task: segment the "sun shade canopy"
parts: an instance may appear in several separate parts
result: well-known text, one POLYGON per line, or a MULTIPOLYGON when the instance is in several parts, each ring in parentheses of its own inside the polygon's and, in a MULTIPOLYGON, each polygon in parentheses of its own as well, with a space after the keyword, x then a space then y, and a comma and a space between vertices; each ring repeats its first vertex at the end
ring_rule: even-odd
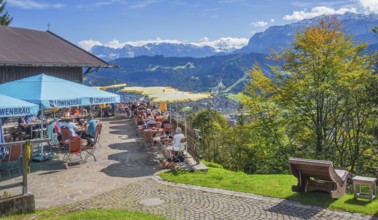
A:
POLYGON ((2 84, 0 84, 0 93, 19 99, 40 105, 41 108, 45 109, 66 107, 103 104, 120 102, 120 96, 112 93, 103 91, 70 81, 44 74, 38 75, 18 80, 2 84))
POLYGON ((21 100, 1 94, 0 95, 0 101, 1 99, 0 106, 0 117, 14 117, 30 115, 37 115, 39 109, 38 105, 21 100))

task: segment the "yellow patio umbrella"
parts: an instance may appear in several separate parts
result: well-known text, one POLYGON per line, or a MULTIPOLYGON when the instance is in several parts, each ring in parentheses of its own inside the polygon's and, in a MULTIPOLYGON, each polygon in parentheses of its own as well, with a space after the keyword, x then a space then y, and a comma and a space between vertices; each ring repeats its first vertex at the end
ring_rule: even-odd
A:
POLYGON ((168 93, 157 97, 152 99, 154 102, 159 103, 166 102, 164 103, 169 103, 186 102, 191 101, 188 93, 184 92, 176 92, 174 93, 168 93))
POLYGON ((176 91, 178 90, 170 87, 146 87, 142 93, 144 95, 145 95, 149 96, 154 94, 168 92, 172 91, 176 91))
POLYGON ((197 93, 195 94, 189 94, 190 100, 193 101, 197 101, 202 99, 211 98, 211 94, 207 93, 197 93))
POLYGON ((102 87, 101 90, 115 89, 116 88, 124 87, 127 85, 124 83, 122 84, 116 84, 102 87))
MULTIPOLYGON (((155 94, 153 101, 157 103, 175 103, 182 102, 197 101, 203 99, 210 98, 211 96, 210 94, 204 93, 203 94, 199 93, 195 94, 187 92, 177 91, 167 91, 169 92, 155 94)), ((186 126, 186 119, 184 116, 185 124, 185 135, 187 135, 186 126)), ((177 110, 177 105, 176 108, 177 110)))
MULTIPOLYGON (((172 102, 172 99, 179 97, 179 98, 186 97, 188 93, 186 92, 175 90, 168 90, 164 91, 158 92, 148 95, 149 98, 154 100, 155 99, 166 98, 170 97, 168 102, 172 102)), ((173 102, 175 102, 174 100, 173 102)))
POLYGON ((126 87, 118 91, 119 92, 129 92, 138 93, 142 94, 144 90, 146 87, 139 87, 136 86, 132 87, 126 87))

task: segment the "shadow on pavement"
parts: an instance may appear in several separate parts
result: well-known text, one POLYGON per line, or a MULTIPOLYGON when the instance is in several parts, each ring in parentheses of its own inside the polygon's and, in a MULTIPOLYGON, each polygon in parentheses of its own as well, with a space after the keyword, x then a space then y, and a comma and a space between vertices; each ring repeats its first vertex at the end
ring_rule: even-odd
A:
POLYGON ((150 176, 157 172, 156 168, 160 166, 159 165, 156 154, 152 152, 148 152, 143 142, 138 142, 135 140, 136 136, 135 125, 134 121, 126 119, 121 122, 119 121, 109 122, 114 125, 109 127, 110 131, 109 132, 110 134, 121 135, 127 135, 127 138, 121 138, 122 143, 109 144, 109 148, 117 151, 117 153, 113 153, 108 155, 108 160, 116 161, 118 163, 113 163, 100 171, 110 176, 124 177, 127 178, 137 177, 150 176), (123 124, 121 125, 115 125, 116 124, 123 124))
POLYGON ((325 192, 315 191, 317 192, 297 193, 292 194, 294 195, 289 196, 284 200, 278 204, 266 210, 272 212, 279 214, 292 216, 298 218, 302 218, 309 219, 314 216, 325 208, 328 208, 334 200, 332 199, 330 194, 325 192), (304 205, 312 205, 312 209, 307 207, 304 205), (302 205, 299 204, 306 204, 302 205))
POLYGON ((266 211, 275 213, 281 215, 286 215, 301 219, 310 219, 317 214, 323 210, 323 208, 319 207, 306 208, 305 206, 301 207, 292 205, 292 201, 284 200, 278 204, 268 209, 266 209, 266 211))

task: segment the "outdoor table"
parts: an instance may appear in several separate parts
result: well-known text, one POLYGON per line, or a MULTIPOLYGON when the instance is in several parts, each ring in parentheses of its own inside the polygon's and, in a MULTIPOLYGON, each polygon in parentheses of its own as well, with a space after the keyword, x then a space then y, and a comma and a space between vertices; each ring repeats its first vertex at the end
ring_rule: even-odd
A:
POLYGON ((352 178, 354 195, 354 199, 361 198, 368 198, 371 202, 376 196, 376 184, 377 178, 366 177, 360 176, 356 176, 352 178), (368 192, 366 193, 361 192, 361 186, 367 186, 368 188, 368 192))

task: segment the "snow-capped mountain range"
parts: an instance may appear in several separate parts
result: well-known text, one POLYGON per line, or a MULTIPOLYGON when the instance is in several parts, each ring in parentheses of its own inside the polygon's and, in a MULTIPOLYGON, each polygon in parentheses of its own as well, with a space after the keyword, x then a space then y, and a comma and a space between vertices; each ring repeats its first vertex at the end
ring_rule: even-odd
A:
MULTIPOLYGON (((118 46, 104 45, 99 42, 95 42, 90 48, 85 48, 85 42, 80 42, 79 45, 99 57, 105 60, 111 60, 119 58, 131 58, 145 55, 149 56, 162 55, 165 57, 194 57, 198 58, 231 53, 270 53, 271 49, 279 50, 283 47, 288 47, 293 40, 296 32, 304 29, 309 26, 316 24, 320 17, 318 17, 280 26, 272 26, 268 28, 263 32, 256 33, 250 39, 238 38, 222 38, 216 41, 211 42, 206 39, 202 42, 198 43, 184 43, 177 41, 165 41, 159 40, 142 42, 138 44, 126 43, 121 44, 116 42, 118 46)), ((344 33, 353 35, 354 40, 368 43, 368 45, 373 45, 378 43, 378 38, 371 30, 373 27, 378 26, 378 14, 362 15, 364 14, 345 13, 344 15, 334 15, 341 23, 344 28, 344 33)))
POLYGON ((99 42, 91 41, 79 42, 79 46, 90 51, 92 53, 105 60, 110 60, 120 58, 131 58, 145 55, 149 56, 162 55, 166 57, 195 57, 197 58, 210 56, 222 53, 229 53, 241 48, 249 43, 247 38, 221 38, 212 42, 206 39, 198 43, 185 43, 175 40, 160 40, 160 39, 148 41, 132 42, 121 43, 118 41, 109 42, 108 45, 104 45, 99 42), (87 46, 89 45, 95 45, 93 46, 87 46))

